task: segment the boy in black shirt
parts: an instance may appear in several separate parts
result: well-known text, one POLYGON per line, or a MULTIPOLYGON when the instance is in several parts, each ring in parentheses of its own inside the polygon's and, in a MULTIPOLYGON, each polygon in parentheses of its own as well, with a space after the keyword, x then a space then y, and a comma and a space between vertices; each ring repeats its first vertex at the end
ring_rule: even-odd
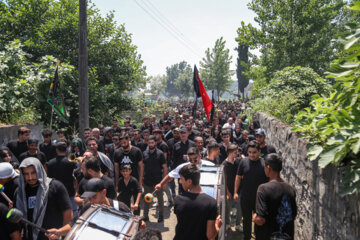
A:
MULTIPOLYGON (((236 174, 238 166, 235 162, 235 158, 237 157, 238 147, 237 145, 233 144, 231 144, 227 149, 227 157, 223 163, 222 164, 224 167, 225 180, 226 192, 226 205, 225 220, 226 228, 230 228, 231 221, 230 218, 230 212, 234 203, 234 198, 233 200, 234 192, 234 186, 236 174)), ((238 202, 235 202, 236 206, 236 228, 240 230, 241 229, 240 224, 241 217, 242 217, 240 205, 238 202)))
POLYGON ((20 154, 19 159, 18 159, 20 163, 26 158, 30 157, 34 157, 38 159, 39 159, 43 166, 45 165, 47 161, 46 157, 44 153, 38 150, 38 140, 36 139, 29 139, 27 145, 28 151, 24 152, 25 153, 20 154))
POLYGON ((174 240, 192 239, 201 240, 214 239, 217 235, 222 223, 220 216, 217 216, 217 207, 216 200, 203 192, 199 184, 200 180, 200 170, 194 165, 190 164, 183 167, 180 171, 180 183, 185 191, 175 197, 174 213, 176 214, 178 220, 175 230, 175 235, 174 240))
POLYGON ((260 157, 265 158, 267 154, 274 153, 276 153, 276 151, 274 147, 265 143, 267 142, 265 141, 266 137, 265 130, 262 128, 258 128, 260 129, 256 129, 255 133, 256 141, 260 144, 261 154, 260 152, 260 157))
POLYGON ((253 216, 253 221, 255 222, 258 229, 256 239, 263 240, 269 240, 275 233, 279 234, 276 236, 287 235, 292 239, 294 238, 294 220, 297 214, 296 197, 295 189, 287 183, 283 181, 280 176, 280 172, 282 169, 282 161, 277 154, 271 153, 265 157, 265 174, 269 177, 270 181, 259 186, 256 201, 256 212, 253 216))
POLYGON ((52 131, 49 129, 44 129, 42 132, 42 137, 43 135, 44 142, 39 145, 39 147, 40 151, 44 153, 46 157, 47 161, 48 161, 56 157, 56 149, 51 140, 52 135, 52 131))
POLYGON ((137 179, 132 176, 131 175, 131 166, 127 164, 122 164, 120 172, 122 176, 119 180, 118 187, 119 194, 117 198, 119 202, 120 201, 124 203, 130 208, 133 210, 135 215, 140 215, 140 208, 139 204, 142 192, 142 190, 137 179), (133 198, 134 203, 131 203, 131 198, 133 198))

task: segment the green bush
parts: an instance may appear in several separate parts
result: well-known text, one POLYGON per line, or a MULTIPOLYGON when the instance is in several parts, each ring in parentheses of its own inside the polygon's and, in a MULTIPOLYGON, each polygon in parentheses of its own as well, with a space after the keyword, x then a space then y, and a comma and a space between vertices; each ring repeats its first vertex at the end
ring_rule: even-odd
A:
POLYGON ((311 68, 298 66, 296 67, 288 67, 276 72, 274 77, 267 86, 262 89, 261 94, 262 97, 271 96, 273 99, 287 95, 291 98, 296 99, 296 105, 299 104, 299 107, 302 108, 308 107, 311 101, 311 96, 315 94, 324 95, 328 94, 331 85, 322 78, 313 70, 311 68))

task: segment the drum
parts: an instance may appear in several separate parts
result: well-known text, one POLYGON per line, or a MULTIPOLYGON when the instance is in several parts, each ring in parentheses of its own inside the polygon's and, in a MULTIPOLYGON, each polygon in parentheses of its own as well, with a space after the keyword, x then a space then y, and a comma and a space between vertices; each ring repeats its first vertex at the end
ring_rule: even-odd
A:
POLYGON ((225 178, 223 172, 223 167, 221 164, 220 166, 211 164, 206 164, 203 160, 201 161, 205 163, 200 167, 201 176, 200 174, 200 185, 203 192, 214 198, 217 202, 218 210, 218 214, 222 215, 223 224, 218 234, 217 239, 221 240, 225 239, 225 213, 226 209, 225 207, 226 203, 225 186, 225 178))
POLYGON ((82 214, 73 226, 65 238, 65 240, 89 240, 93 239, 100 240, 113 240, 111 239, 128 240, 133 239, 138 230, 141 219, 139 216, 136 216, 131 213, 124 212, 111 208, 101 205, 93 205, 82 214))

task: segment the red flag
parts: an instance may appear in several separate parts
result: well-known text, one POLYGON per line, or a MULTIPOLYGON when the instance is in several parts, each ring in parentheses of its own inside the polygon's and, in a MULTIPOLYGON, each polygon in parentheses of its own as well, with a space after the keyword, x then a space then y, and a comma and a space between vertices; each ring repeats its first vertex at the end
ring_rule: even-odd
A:
POLYGON ((209 120, 210 116, 209 116, 212 106, 212 104, 210 99, 200 79, 196 66, 195 65, 194 72, 194 73, 197 79, 198 79, 199 89, 201 94, 202 100, 206 115, 207 115, 207 119, 209 120))

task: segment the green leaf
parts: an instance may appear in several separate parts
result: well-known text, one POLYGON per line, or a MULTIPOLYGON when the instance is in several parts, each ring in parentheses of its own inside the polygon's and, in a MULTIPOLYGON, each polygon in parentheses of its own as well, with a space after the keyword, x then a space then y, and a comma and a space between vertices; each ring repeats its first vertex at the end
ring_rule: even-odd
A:
POLYGON ((313 161, 314 159, 315 161, 322 152, 323 150, 323 147, 319 145, 316 145, 308 144, 308 151, 309 159, 313 161))
POLYGON ((350 138, 355 139, 356 139, 358 140, 353 143, 352 144, 350 148, 351 148, 352 152, 356 155, 360 152, 360 133, 354 135, 350 138))
POLYGON ((322 168, 326 167, 329 164, 333 162, 334 162, 336 154, 341 152, 344 149, 344 145, 337 145, 334 147, 335 146, 330 147, 330 146, 327 147, 320 153, 319 158, 319 166, 322 168))

